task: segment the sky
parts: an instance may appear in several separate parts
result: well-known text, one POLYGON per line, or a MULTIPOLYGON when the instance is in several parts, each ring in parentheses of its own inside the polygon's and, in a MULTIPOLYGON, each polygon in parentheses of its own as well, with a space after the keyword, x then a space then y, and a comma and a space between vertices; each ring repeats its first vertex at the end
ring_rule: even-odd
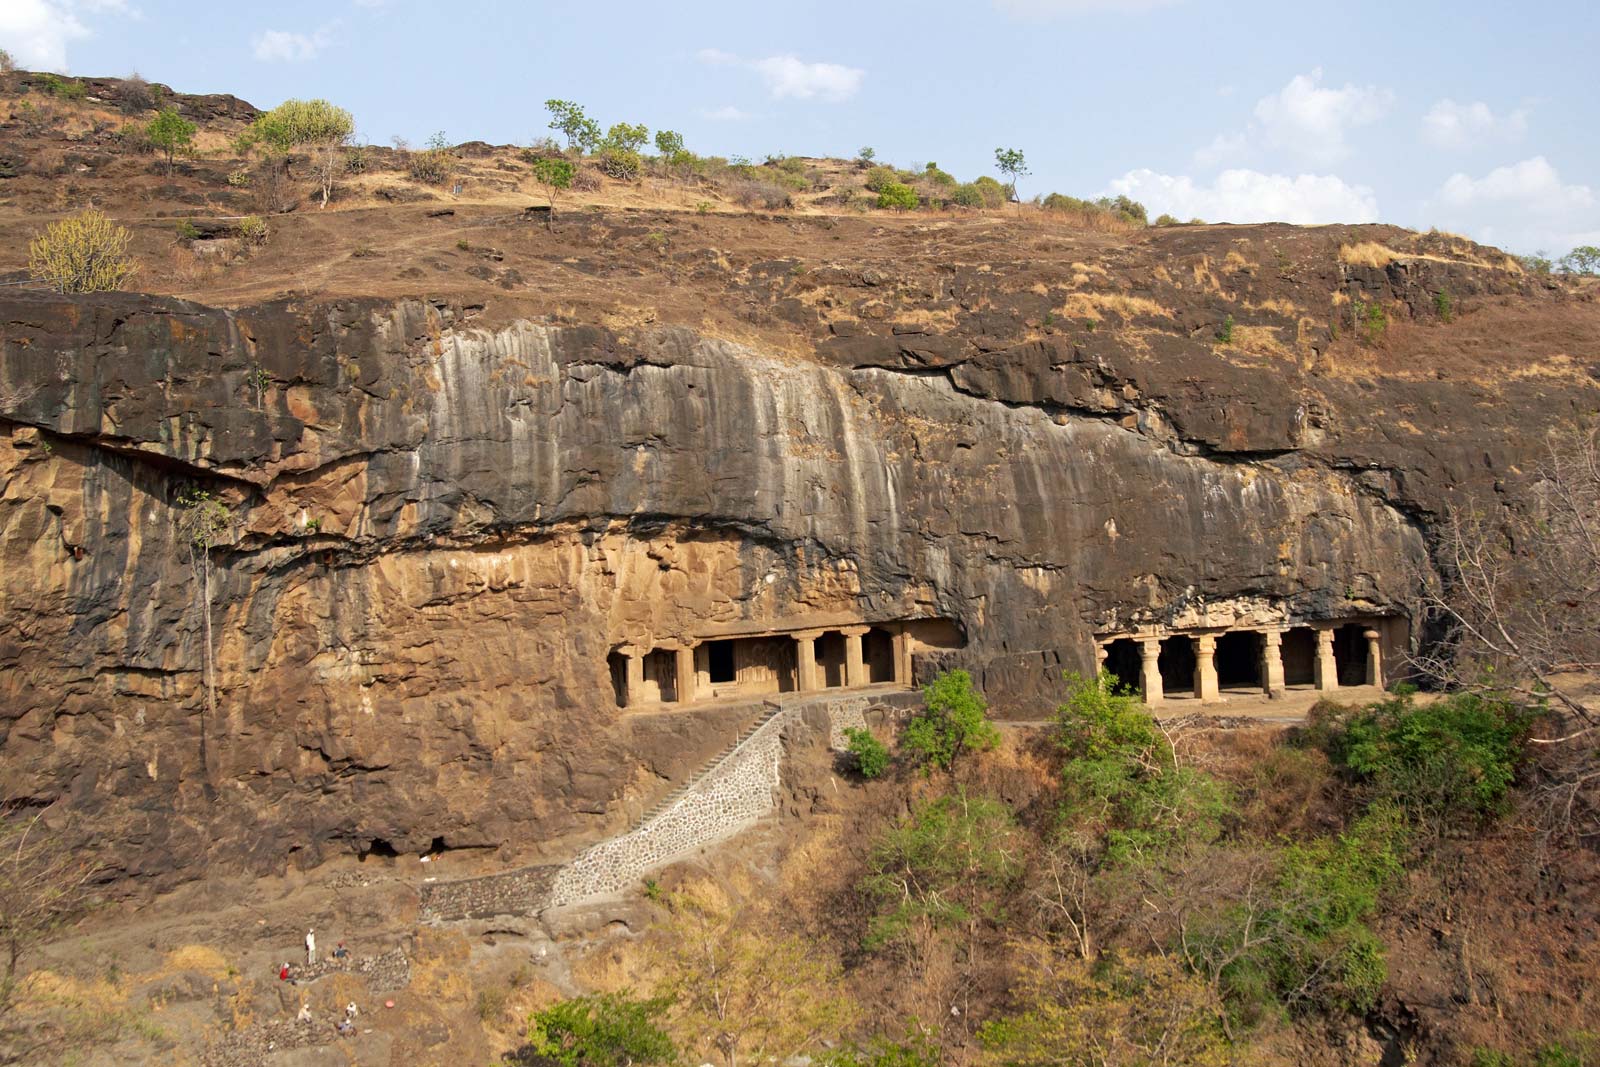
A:
POLYGON ((924 0, 920 4, 670 0, 548 3, 543 0, 278 0, 270 4, 181 0, 0 0, 0 43, 23 68, 115 77, 134 71, 185 92, 229 92, 264 108, 293 97, 324 97, 353 111, 362 140, 424 142, 431 135, 519 144, 547 134, 546 98, 577 100, 604 126, 620 120, 682 131, 691 150, 712 155, 853 155, 864 145, 899 167, 934 162, 964 180, 993 172, 996 147, 1021 148, 1031 173, 1018 183, 1023 197, 1056 191, 1078 196, 1129 195, 1158 213, 1210 221, 1381 222, 1458 232, 1520 254, 1600 244, 1600 80, 1595 71, 1600 15, 1592 0, 1546 0, 1538 5, 1432 0, 924 0))

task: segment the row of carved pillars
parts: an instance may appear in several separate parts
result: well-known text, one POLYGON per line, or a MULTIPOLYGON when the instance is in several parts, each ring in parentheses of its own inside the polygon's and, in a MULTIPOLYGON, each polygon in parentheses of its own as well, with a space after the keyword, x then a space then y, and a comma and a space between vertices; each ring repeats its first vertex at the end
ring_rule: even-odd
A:
MULTIPOLYGON (((803 693, 824 691, 816 656, 816 641, 830 630, 817 629, 787 634, 796 642, 796 691, 803 693)), ((863 648, 863 638, 873 627, 861 625, 835 628, 845 639, 843 688, 857 688, 868 684, 863 648)), ((680 642, 675 649, 676 703, 690 703, 696 698, 695 648, 702 642, 694 640, 680 642)), ((644 659, 650 650, 636 646, 624 646, 620 650, 625 657, 625 688, 623 706, 632 708, 644 702, 641 696, 644 690, 644 659)), ((903 631, 894 631, 893 684, 909 687, 912 678, 909 635, 903 631)))
MULTIPOLYGON (((1220 699, 1220 688, 1215 663, 1217 634, 1191 634, 1195 653, 1194 697, 1203 702, 1220 699)), ((1165 698, 1159 660, 1162 642, 1174 635, 1133 636, 1141 649, 1141 691, 1146 704, 1161 703, 1165 698)), ((1283 628, 1266 628, 1254 631, 1262 635, 1262 692, 1268 696, 1279 696, 1285 689, 1282 653, 1283 628)), ((1316 637, 1316 653, 1314 661, 1314 688, 1321 691, 1339 688, 1338 671, 1334 648, 1334 630, 1338 624, 1311 627, 1316 637)), ((1370 686, 1383 686, 1379 632, 1368 628, 1362 633, 1367 645, 1365 683, 1370 686)), ((1103 668, 1108 654, 1108 642, 1097 644, 1098 667, 1103 668)))

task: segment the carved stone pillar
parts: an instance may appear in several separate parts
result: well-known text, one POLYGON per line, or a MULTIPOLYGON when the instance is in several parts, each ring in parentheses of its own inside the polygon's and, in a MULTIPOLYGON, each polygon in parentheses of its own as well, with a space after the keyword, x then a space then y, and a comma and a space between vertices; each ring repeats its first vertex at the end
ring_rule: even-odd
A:
POLYGON ((865 626, 842 627, 841 632, 845 638, 845 659, 844 686, 848 688, 860 687, 867 683, 863 652, 863 638, 870 628, 865 626))
POLYGON ((1375 629, 1367 629, 1363 635, 1367 642, 1366 673, 1366 684, 1370 686, 1382 687, 1384 683, 1381 659, 1380 640, 1380 633, 1375 629))
POLYGON ((1262 632, 1263 639, 1261 675, 1264 693, 1269 697, 1280 697, 1285 690, 1284 669, 1282 655, 1282 631, 1277 629, 1267 629, 1262 632))
POLYGON ((1095 648, 1096 666, 1096 676, 1105 671, 1109 653, 1107 643, 1096 642, 1095 648))
POLYGON ((894 636, 894 683, 905 688, 911 686, 913 677, 911 661, 911 638, 909 632, 901 628, 894 636))
POLYGON ((800 692, 812 692, 818 690, 817 668, 815 654, 815 640, 821 636, 821 631, 806 631, 790 634, 796 643, 796 689, 800 692))
POLYGON ((696 689, 696 668, 695 643, 684 642, 680 645, 675 654, 676 698, 678 703, 690 703, 695 699, 696 689))
POLYGON ((636 707, 643 703, 645 649, 632 646, 625 646, 620 650, 626 658, 625 670, 624 707, 636 707))
POLYGON ((1156 638, 1139 639, 1141 658, 1141 686, 1144 702, 1148 705, 1159 705, 1165 700, 1162 680, 1159 668, 1160 640, 1156 638))
POLYGON ((1337 663, 1334 652, 1334 633, 1332 627, 1318 627, 1315 631, 1317 644, 1315 664, 1315 686, 1318 691, 1338 689, 1338 678, 1337 663))
POLYGON ((1202 702, 1216 702, 1220 695, 1219 685, 1214 660, 1217 639, 1212 635, 1201 635, 1193 639, 1195 644, 1195 669, 1194 690, 1196 698, 1202 702))

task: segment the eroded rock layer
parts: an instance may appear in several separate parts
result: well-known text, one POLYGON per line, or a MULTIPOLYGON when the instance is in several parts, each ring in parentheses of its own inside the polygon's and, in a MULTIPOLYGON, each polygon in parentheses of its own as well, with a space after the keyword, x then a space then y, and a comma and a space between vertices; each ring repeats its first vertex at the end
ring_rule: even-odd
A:
POLYGON ((960 639, 917 657, 919 676, 952 664, 971 669, 1000 711, 1035 718, 1047 709, 1065 669, 1092 669, 1094 633, 1236 599, 1309 619, 1408 614, 1417 571, 1428 566, 1428 525, 1457 490, 1493 493, 1534 457, 1543 426, 1594 399, 1593 387, 1531 377, 1501 384, 1492 404, 1473 383, 1388 380, 1383 405, 1414 414, 1373 419, 1375 384, 1292 361, 1240 365, 1186 340, 1158 359, 1144 345, 1044 335, 1006 345, 925 333, 835 337, 809 359, 659 325, 627 332, 519 321, 489 330, 448 302, 270 303, 233 312, 122 294, 71 299, 19 294, 0 306, 0 765, 9 793, 41 803, 120 873, 164 886, 217 862, 265 870, 352 850, 490 846, 535 859, 622 828, 654 791, 717 748, 726 708, 624 714, 617 706, 608 653, 713 634, 891 620, 948 619, 960 639), (214 547, 196 556, 182 525, 198 490, 227 506, 214 547), (209 559, 217 710, 205 710, 201 567, 209 559))

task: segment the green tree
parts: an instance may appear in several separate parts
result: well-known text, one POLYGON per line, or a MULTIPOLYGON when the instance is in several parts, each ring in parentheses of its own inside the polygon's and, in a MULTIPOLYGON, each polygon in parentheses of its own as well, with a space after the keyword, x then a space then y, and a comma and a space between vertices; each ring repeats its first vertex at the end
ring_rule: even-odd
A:
POLYGON ((1029 175, 1022 150, 1012 148, 1004 149, 996 148, 995 153, 997 168, 1001 173, 1007 175, 1011 200, 1017 200, 1017 182, 1020 177, 1029 175))
POLYGON ((956 759, 966 751, 992 749, 999 741, 998 730, 986 715, 987 705, 982 695, 974 690, 970 676, 965 670, 953 670, 944 673, 924 688, 924 706, 906 726, 902 736, 902 744, 914 761, 927 768, 951 769, 956 759))
POLYGON ((209 778, 214 777, 215 755, 208 742, 216 725, 215 648, 212 633, 212 573, 211 550, 226 537, 232 521, 231 511, 224 502, 208 491, 197 487, 189 487, 179 492, 175 500, 179 510, 176 519, 178 528, 185 541, 191 565, 200 579, 200 604, 203 645, 203 679, 206 695, 206 707, 200 730, 201 762, 209 778))
POLYGON ((670 160, 685 151, 684 139, 681 133, 669 130, 658 130, 654 140, 657 150, 663 159, 670 160))
POLYGON ((860 889, 874 907, 863 944, 873 950, 947 928, 965 929, 970 936, 982 922, 998 919, 1000 894, 1021 872, 1021 852, 1016 823, 1009 809, 1002 802, 983 796, 970 797, 964 790, 922 805, 874 845, 860 889))
POLYGON ((671 1004, 670 998, 640 999, 626 992, 588 995, 565 1000, 529 1016, 526 1038, 531 1053, 565 1067, 619 1067, 674 1063, 678 1055, 673 1041, 657 1022, 671 1004))
POLYGON ((271 155, 284 157, 287 170, 287 153, 302 147, 310 151, 319 181, 322 205, 326 208, 342 159, 340 151, 354 133, 354 122, 350 113, 322 99, 304 100, 291 99, 259 117, 240 139, 242 148, 263 147, 271 155))
POLYGON ((600 141, 600 132, 598 124, 587 117, 583 108, 574 102, 551 98, 544 103, 551 116, 549 127, 562 133, 567 139, 569 149, 590 150, 600 141))
POLYGON ((649 130, 644 124, 615 123, 608 130, 603 142, 603 147, 613 147, 638 152, 649 140, 649 130))
POLYGON ((1600 247, 1589 245, 1574 247, 1560 262, 1560 267, 1563 272, 1571 274, 1593 275, 1600 274, 1600 247))
POLYGON ((168 108, 161 111, 148 124, 145 131, 148 142, 165 153, 167 175, 171 176, 175 154, 186 150, 191 143, 197 128, 195 124, 183 119, 175 109, 168 108))
POLYGON ((545 187, 550 206, 550 211, 547 217, 547 226, 551 225, 554 215, 556 194, 560 191, 569 189, 576 175, 576 167, 574 163, 564 158, 540 157, 533 160, 530 165, 535 180, 545 187))
POLYGON ((138 270, 127 251, 132 235, 127 229, 114 223, 99 211, 89 208, 79 214, 52 224, 29 244, 28 268, 31 276, 47 282, 60 293, 73 293, 116 290, 138 270))

